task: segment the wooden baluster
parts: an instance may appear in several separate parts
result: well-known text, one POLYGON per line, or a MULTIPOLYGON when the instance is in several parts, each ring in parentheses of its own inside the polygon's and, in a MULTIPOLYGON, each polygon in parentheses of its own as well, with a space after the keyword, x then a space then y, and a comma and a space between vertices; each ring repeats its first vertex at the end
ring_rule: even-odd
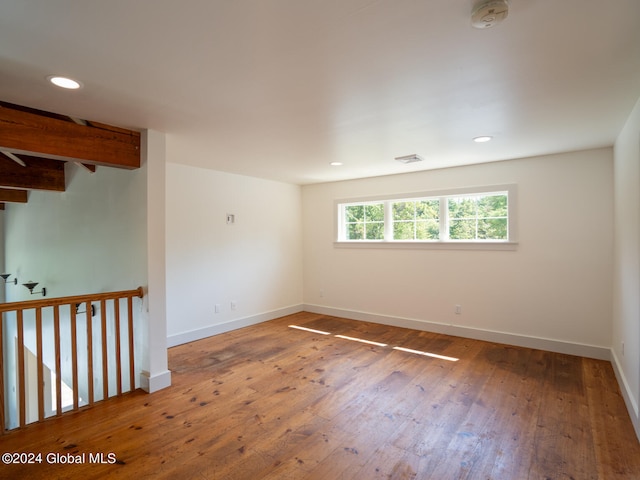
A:
POLYGON ((91 314, 91 302, 87 301, 85 304, 85 311, 87 339, 87 359, 88 403, 90 405, 94 403, 94 383, 93 378, 94 374, 93 359, 93 335, 92 324, 93 322, 91 314))
POLYGON ((59 305, 54 305, 54 323, 55 361, 56 383, 55 387, 56 391, 56 416, 60 416, 62 413, 62 377, 61 364, 60 341, 60 318, 59 305))
POLYGON ((73 410, 77 410, 79 406, 79 396, 78 373, 77 348, 77 337, 76 314, 75 306, 70 305, 70 319, 71 337, 72 371, 73 406, 73 410))
MULTIPOLYGON (((122 332, 120 300, 127 299, 128 352, 129 362, 129 391, 135 390, 135 354, 133 304, 133 297, 144 298, 144 289, 140 287, 135 290, 102 293, 0 304, 0 314, 7 312, 16 312, 18 379, 17 377, 19 427, 25 426, 27 413, 26 404, 27 373, 26 368, 24 336, 24 310, 35 310, 38 390, 38 412, 39 420, 43 420, 45 415, 43 349, 42 308, 53 307, 56 386, 56 416, 62 415, 62 393, 63 375, 61 361, 61 344, 60 305, 69 306, 69 313, 71 344, 73 411, 80 408, 79 382, 77 314, 76 304, 86 303, 88 372, 88 403, 92 405, 95 401, 93 349, 93 339, 91 307, 92 302, 100 302, 101 312, 103 399, 107 399, 109 395, 107 321, 106 300, 114 300, 114 334, 116 338, 115 350, 117 377, 117 396, 123 395, 123 373, 122 358, 124 345, 120 344, 122 332)), ((2 340, 6 332, 2 330, 4 325, 0 324, 0 374, 5 366, 3 355, 2 340)), ((0 423, 3 432, 6 428, 7 412, 0 408, 0 423)), ((0 406, 4 405, 4 378, 0 375, 0 406)))
POLYGON ((101 312, 102 340, 102 364, 103 386, 103 400, 105 400, 109 397, 108 390, 109 379, 108 378, 108 360, 107 337, 107 323, 106 300, 102 299, 100 303, 101 312))
POLYGON ((133 297, 129 296, 127 299, 128 303, 128 331, 129 353, 129 368, 130 386, 129 391, 134 391, 136 387, 135 386, 135 370, 134 343, 133 312, 133 297))
POLYGON ((4 314, 0 314, 0 435, 4 434, 6 430, 5 415, 4 388, 4 378, 5 374, 4 367, 4 351, 3 347, 4 343, 3 337, 4 331, 4 314))
POLYGON ((19 423, 20 427, 24 427, 26 424, 26 412, 25 373, 24 344, 23 321, 23 309, 16 310, 17 340, 18 368, 18 384, 19 400, 18 404, 19 412, 19 423))
POLYGON ((44 420, 44 365, 43 358, 42 327, 42 308, 36 308, 36 343, 37 377, 38 414, 38 421, 44 420))
POLYGON ((117 377, 117 394, 118 396, 122 395, 122 374, 121 353, 121 349, 120 342, 121 344, 120 332, 120 299, 114 299, 114 305, 115 349, 115 354, 117 377))

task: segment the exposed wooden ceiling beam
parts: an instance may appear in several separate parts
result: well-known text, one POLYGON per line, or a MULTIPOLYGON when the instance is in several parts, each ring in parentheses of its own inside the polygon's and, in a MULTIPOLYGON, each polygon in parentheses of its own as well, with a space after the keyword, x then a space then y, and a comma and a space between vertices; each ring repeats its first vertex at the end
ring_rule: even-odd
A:
POLYGON ((15 154, 23 154, 56 160, 73 161, 89 164, 132 169, 140 167, 140 133, 133 131, 89 121, 84 125, 62 118, 58 115, 35 111, 31 109, 0 102, 0 150, 5 150, 15 154))
POLYGON ((0 188, 0 202, 26 203, 28 202, 28 193, 26 190, 12 189, 8 189, 0 188))
POLYGON ((20 166, 12 160, 0 153, 0 183, 4 187, 23 189, 33 189, 57 191, 65 191, 65 187, 64 162, 43 158, 20 155, 21 160, 26 164, 26 167, 20 166))

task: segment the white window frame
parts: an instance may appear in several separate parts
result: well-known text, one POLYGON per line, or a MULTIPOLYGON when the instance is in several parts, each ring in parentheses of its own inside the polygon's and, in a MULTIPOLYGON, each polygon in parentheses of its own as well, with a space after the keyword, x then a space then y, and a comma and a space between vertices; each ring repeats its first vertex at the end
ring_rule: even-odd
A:
POLYGON ((344 248, 441 249, 505 250, 515 250, 518 244, 517 235, 517 184, 492 185, 410 193, 404 194, 340 199, 334 200, 335 224, 334 246, 344 248), (486 195, 493 193, 506 193, 508 210, 507 217, 507 240, 452 240, 448 238, 448 211, 446 198, 461 196, 486 195), (440 198, 440 211, 439 218, 440 234, 438 240, 393 240, 392 204, 396 202, 422 200, 440 198), (350 205, 385 202, 385 240, 347 240, 345 228, 344 207, 350 205))

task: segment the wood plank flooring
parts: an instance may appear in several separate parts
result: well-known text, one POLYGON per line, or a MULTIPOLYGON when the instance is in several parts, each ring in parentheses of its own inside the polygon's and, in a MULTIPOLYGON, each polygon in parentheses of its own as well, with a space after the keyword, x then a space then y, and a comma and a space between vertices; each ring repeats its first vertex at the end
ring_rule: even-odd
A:
POLYGON ((60 419, 52 419, 0 436, 0 452, 30 452, 42 455, 42 463, 0 466, 1 479, 107 478, 138 479, 316 479, 321 480, 404 479, 585 480, 640 479, 640 449, 609 363, 601 361, 312 314, 302 313, 170 349, 169 366, 173 373, 173 387, 150 395, 138 392, 101 403, 60 419), (396 350, 394 346, 459 359, 455 360, 396 350), (104 463, 94 463, 98 453, 104 454, 104 463), (289 324, 329 333, 290 328, 289 324), (370 340, 387 346, 359 342, 352 339, 370 340), (73 459, 81 463, 53 463, 73 459))

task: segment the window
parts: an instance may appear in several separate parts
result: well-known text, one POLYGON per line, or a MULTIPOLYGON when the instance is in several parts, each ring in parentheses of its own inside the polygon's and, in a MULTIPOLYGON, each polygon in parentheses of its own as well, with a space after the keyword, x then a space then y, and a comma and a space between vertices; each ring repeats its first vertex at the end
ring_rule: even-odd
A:
POLYGON ((366 204, 345 205, 344 210, 346 232, 346 239, 351 240, 384 240, 384 203, 364 203, 366 204))
POLYGON ((407 200, 392 202, 393 222, 393 240, 438 240, 440 235, 439 221, 440 199, 430 199, 407 200))
POLYGON ((452 197, 447 198, 449 227, 449 240, 472 240, 476 241, 487 240, 508 240, 508 196, 506 192, 480 195, 452 197))
POLYGON ((354 244, 421 244, 426 246, 441 244, 515 244, 515 212, 516 190, 515 185, 499 186, 452 190, 444 192, 429 192, 402 197, 391 197, 344 201, 337 201, 337 243, 354 244))

